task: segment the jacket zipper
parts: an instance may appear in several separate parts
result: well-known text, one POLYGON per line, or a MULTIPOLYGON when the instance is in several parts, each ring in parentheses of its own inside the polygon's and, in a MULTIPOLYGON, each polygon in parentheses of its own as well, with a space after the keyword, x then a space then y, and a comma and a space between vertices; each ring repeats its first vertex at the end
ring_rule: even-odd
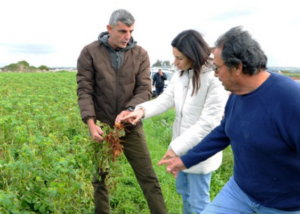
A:
POLYGON ((178 124, 179 124, 178 129, 179 137, 181 134, 180 129, 183 116, 182 114, 183 110, 183 107, 185 103, 187 95, 189 90, 190 78, 190 73, 189 73, 190 71, 189 70, 187 71, 188 75, 188 80, 186 88, 187 88, 185 96, 182 103, 180 115, 180 120, 178 124))
POLYGON ((119 80, 118 76, 118 72, 119 66, 118 68, 119 56, 119 52, 116 52, 116 62, 117 62, 115 74, 116 76, 116 113, 115 118, 118 114, 118 102, 119 92, 118 87, 119 89, 118 78, 119 80))

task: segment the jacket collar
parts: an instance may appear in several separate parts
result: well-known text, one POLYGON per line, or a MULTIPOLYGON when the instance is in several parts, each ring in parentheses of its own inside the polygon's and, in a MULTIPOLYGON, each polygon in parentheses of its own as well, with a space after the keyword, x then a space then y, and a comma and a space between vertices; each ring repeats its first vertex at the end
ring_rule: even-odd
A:
POLYGON ((117 51, 125 52, 126 51, 133 48, 136 44, 138 42, 134 41, 133 37, 131 37, 129 42, 125 48, 116 50, 112 48, 109 44, 108 39, 110 37, 110 33, 109 35, 108 31, 107 31, 100 33, 98 37, 98 41, 101 43, 102 43, 107 47, 112 50, 117 51))

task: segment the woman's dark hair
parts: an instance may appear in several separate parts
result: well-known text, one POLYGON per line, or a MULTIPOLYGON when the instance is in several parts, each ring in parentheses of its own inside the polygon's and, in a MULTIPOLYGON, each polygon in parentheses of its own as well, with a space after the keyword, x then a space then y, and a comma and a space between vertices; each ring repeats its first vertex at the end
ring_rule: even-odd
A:
POLYGON ((242 27, 238 26, 231 29, 221 36, 218 39, 215 43, 216 48, 222 49, 222 58, 224 62, 229 68, 235 67, 237 68, 242 62, 243 68, 243 73, 251 76, 256 73, 263 69, 267 69, 266 64, 267 66, 267 58, 260 46, 258 42, 252 38, 250 34, 246 31, 242 31, 242 27))
MULTIPOLYGON (((182 32, 175 37, 171 43, 172 47, 176 48, 182 53, 189 59, 192 61, 192 67, 194 75, 193 76, 193 88, 192 95, 197 93, 200 87, 200 75, 201 69, 203 65, 208 64, 208 59, 211 52, 209 47, 207 43, 205 41, 200 33, 194 30, 187 30, 182 32)), ((184 71, 181 71, 181 76, 183 75, 184 71)))

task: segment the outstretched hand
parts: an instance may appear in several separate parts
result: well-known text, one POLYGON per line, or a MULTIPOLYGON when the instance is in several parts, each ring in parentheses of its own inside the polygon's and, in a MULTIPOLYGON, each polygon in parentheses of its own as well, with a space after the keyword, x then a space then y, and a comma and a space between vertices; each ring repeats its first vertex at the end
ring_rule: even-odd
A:
POLYGON ((169 149, 165 154, 161 160, 164 160, 169 159, 175 157, 176 157, 176 156, 175 152, 171 149, 169 149))
POLYGON ((168 173, 172 173, 176 179, 177 176, 179 171, 186 169, 186 168, 183 163, 180 157, 175 157, 169 158, 166 156, 168 152, 167 152, 163 158, 158 162, 158 165, 162 165, 166 164, 166 169, 168 173))
POLYGON ((130 114, 124 115, 124 117, 120 117, 118 122, 125 121, 126 121, 132 124, 133 125, 135 125, 138 121, 139 123, 140 119, 144 116, 144 111, 143 109, 139 109, 133 112, 128 113, 130 114))
MULTIPOLYGON (((130 111, 126 110, 123 111, 119 114, 117 116, 115 120, 115 122, 117 122, 121 123, 121 119, 125 117, 130 114, 130 111)), ((123 122, 129 122, 127 120, 123 120, 123 122)))

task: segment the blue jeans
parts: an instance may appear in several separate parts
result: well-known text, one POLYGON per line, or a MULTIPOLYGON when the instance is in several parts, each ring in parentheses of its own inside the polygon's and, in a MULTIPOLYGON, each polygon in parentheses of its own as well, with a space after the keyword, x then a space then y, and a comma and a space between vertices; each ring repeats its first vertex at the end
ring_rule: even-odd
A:
POLYGON ((183 203, 183 214, 199 214, 203 211, 206 206, 210 201, 210 196, 209 191, 210 187, 211 173, 205 174, 197 174, 187 173, 180 171, 176 179, 176 188, 178 193, 181 194, 183 203))
POLYGON ((300 211, 282 211, 275 209, 262 206, 251 200, 239 187, 235 181, 233 176, 230 179, 220 192, 215 198, 206 208, 201 214, 258 214, 300 214, 300 211))

